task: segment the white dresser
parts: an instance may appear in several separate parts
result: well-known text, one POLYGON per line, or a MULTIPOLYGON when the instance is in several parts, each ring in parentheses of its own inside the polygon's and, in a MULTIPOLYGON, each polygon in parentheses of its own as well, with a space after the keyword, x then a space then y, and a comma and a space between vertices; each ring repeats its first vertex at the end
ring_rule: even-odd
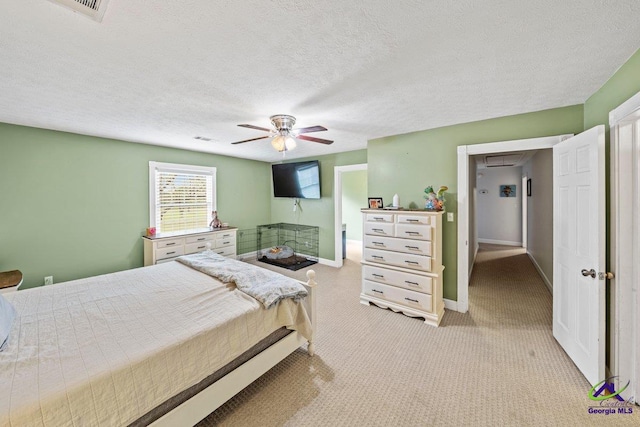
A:
POLYGON ((361 303, 367 305, 372 304, 414 317, 424 317, 425 323, 435 326, 439 325, 444 313, 444 304, 442 292, 442 276, 444 268, 442 264, 442 222, 443 212, 438 212, 419 210, 397 210, 363 209, 363 246, 361 303))
POLYGON ((227 257, 236 257, 236 234, 237 228, 232 227, 211 230, 196 233, 165 236, 160 235, 152 237, 143 237, 144 245, 144 266, 170 261, 179 256, 203 251, 209 247, 216 252, 227 257))

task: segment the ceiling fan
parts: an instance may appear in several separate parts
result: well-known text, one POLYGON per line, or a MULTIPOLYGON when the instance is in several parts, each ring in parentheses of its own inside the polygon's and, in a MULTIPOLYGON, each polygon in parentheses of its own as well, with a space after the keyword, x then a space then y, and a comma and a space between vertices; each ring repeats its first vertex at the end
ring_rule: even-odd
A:
POLYGON ((234 142, 231 144, 239 144, 262 139, 273 137, 271 144, 277 151, 282 152, 295 148, 296 144, 295 139, 303 140, 331 145, 334 141, 308 136, 303 134, 328 130, 322 126, 315 126, 293 129, 296 119, 290 115, 279 114, 269 117, 274 129, 270 129, 247 124, 239 124, 238 126, 252 129, 261 130, 270 133, 268 135, 260 137, 234 142))

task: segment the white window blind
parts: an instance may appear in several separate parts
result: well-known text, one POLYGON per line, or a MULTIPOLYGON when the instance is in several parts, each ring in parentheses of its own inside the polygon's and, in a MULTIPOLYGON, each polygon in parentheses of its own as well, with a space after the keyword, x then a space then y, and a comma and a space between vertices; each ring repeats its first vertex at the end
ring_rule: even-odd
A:
POLYGON ((150 162, 150 200, 151 226, 156 226, 156 233, 172 233, 187 232, 207 228, 211 220, 211 212, 216 209, 215 198, 215 168, 150 162))

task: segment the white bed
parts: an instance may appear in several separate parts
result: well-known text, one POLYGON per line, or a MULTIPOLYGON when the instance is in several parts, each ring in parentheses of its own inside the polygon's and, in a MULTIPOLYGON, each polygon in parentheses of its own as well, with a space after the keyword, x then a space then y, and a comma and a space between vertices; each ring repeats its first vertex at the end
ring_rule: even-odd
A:
POLYGON ((287 298, 269 310, 231 284, 226 284, 177 262, 153 266, 5 294, 18 313, 11 330, 9 342, 0 357, 0 426, 129 425, 160 406, 170 398, 195 385, 283 326, 294 331, 286 336, 155 421, 153 425, 194 425, 304 343, 309 342, 308 351, 313 356, 313 329, 315 325, 314 295, 315 289, 314 272, 308 271, 309 282, 304 284, 310 295, 301 303, 287 298))

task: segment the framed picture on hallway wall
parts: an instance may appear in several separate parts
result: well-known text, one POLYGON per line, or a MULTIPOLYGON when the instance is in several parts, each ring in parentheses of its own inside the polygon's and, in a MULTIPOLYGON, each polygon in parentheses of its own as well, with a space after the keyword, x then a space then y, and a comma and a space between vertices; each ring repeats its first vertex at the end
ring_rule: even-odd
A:
POLYGON ((516 185, 500 185, 499 187, 500 193, 500 197, 516 197, 516 185))

